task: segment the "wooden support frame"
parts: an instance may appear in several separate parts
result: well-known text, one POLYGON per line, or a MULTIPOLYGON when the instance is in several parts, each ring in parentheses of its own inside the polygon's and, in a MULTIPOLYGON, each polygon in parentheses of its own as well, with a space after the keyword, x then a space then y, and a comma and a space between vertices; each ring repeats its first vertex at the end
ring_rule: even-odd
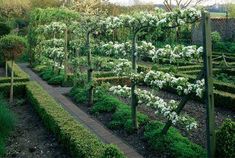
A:
POLYGON ((215 127, 214 102, 213 85, 213 81, 212 58, 212 52, 211 33, 211 29, 210 16, 208 12, 206 12, 202 11, 203 39, 203 45, 204 49, 203 53, 205 78, 205 101, 207 113, 206 123, 207 125, 207 143, 208 157, 210 158, 214 158, 215 156, 215 127))

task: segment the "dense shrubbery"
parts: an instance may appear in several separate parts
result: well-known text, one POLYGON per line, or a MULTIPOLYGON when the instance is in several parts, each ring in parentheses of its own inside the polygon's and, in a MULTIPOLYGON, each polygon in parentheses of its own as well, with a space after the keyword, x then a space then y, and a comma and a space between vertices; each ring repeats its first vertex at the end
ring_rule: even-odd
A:
POLYGON ((12 112, 8 109, 8 105, 3 98, 1 94, 0 95, 0 156, 4 156, 3 155, 5 151, 5 147, 4 146, 6 139, 9 134, 14 128, 16 119, 15 118, 15 117, 12 112))
POLYGON ((216 147, 217 145, 216 151, 218 155, 218 157, 234 158, 235 156, 235 122, 229 119, 226 119, 221 128, 216 132, 216 147))

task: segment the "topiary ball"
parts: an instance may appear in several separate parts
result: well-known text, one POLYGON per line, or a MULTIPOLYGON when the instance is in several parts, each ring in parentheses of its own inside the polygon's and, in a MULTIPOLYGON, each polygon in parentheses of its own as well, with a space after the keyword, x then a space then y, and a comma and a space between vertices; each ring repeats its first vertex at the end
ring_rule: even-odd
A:
POLYGON ((26 42, 25 38, 19 36, 13 35, 5 35, 7 36, 3 36, 0 40, 0 53, 3 53, 5 60, 14 60, 22 54, 24 50, 27 46, 27 42, 26 42))

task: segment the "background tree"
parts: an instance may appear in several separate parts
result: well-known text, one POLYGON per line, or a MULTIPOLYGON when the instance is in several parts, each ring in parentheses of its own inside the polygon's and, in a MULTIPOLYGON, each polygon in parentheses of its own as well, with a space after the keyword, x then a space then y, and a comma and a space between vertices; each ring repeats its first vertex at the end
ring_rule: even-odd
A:
POLYGON ((3 55, 5 59, 6 63, 9 60, 11 60, 11 80, 10 97, 10 103, 13 103, 13 94, 14 70, 14 62, 16 58, 20 56, 23 52, 27 45, 26 40, 22 37, 14 35, 6 35, 0 39, 0 52, 4 54, 3 55))
POLYGON ((30 0, 0 0, 0 15, 7 18, 23 16, 27 14, 24 14, 29 10, 31 5, 30 0))
MULTIPOLYGON (((195 6, 202 2, 203 0, 164 0, 163 4, 164 4, 166 10, 169 11, 173 11, 174 8, 179 8, 183 9, 188 7, 191 6, 195 6)), ((205 1, 207 0, 204 0, 205 1)))
POLYGON ((230 17, 235 18, 235 4, 227 4, 228 12, 228 16, 230 17))

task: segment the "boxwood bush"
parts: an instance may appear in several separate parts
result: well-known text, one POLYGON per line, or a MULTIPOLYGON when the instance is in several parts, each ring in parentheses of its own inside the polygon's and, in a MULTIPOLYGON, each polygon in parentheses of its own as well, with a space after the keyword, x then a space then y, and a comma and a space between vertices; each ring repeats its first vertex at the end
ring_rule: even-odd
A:
POLYGON ((218 155, 218 157, 234 158, 235 156, 235 122, 234 122, 230 119, 226 119, 222 126, 217 130, 216 135, 216 155, 218 155))

